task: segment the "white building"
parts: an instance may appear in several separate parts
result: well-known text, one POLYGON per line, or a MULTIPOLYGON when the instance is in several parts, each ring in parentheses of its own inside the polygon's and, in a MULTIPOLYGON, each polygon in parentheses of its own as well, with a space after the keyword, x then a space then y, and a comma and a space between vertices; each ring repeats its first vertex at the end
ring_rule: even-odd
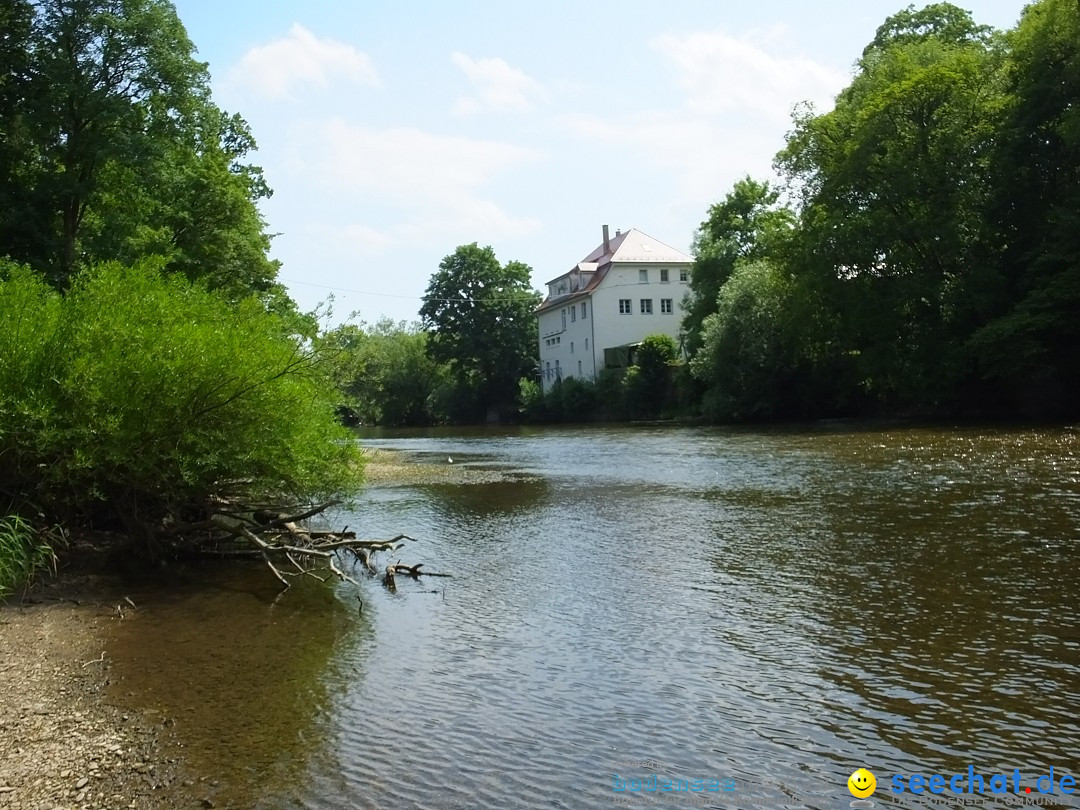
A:
MULTIPOLYGON (((541 374, 543 387, 546 392, 557 379, 577 378, 591 381, 605 366, 605 350, 631 346, 651 334, 666 334, 677 339, 683 315, 682 304, 687 292, 693 258, 637 230, 619 231, 611 239, 606 224, 603 228, 603 242, 571 270, 549 282, 547 296, 538 308, 541 374)), ((609 352, 614 365, 620 364, 613 356, 624 352, 609 352)))

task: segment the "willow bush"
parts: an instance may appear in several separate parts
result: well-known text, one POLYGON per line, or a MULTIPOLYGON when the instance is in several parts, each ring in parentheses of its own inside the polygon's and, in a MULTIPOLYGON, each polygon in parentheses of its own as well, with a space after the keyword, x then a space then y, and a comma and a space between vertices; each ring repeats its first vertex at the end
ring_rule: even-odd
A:
POLYGON ((177 276, 164 276, 155 262, 146 261, 132 268, 110 262, 81 273, 65 295, 56 294, 32 271, 9 265, 0 267, 0 307, 6 315, 0 327, 0 506, 76 527, 124 529, 132 540, 152 549, 156 532, 169 518, 194 519, 220 498, 247 504, 298 504, 353 493, 360 484, 362 470, 357 446, 333 417, 337 394, 322 370, 322 355, 255 299, 232 303, 177 276))

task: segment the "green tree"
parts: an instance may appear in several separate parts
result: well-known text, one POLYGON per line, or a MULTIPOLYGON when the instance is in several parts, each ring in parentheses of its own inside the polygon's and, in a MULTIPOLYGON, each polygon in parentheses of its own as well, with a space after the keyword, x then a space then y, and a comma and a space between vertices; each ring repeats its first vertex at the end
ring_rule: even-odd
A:
POLYGON ((693 248, 695 260, 690 277, 691 295, 682 325, 687 353, 692 355, 700 349, 702 325, 706 317, 716 311, 718 294, 722 286, 732 274, 738 261, 774 255, 780 248, 785 238, 791 234, 796 215, 787 207, 779 204, 779 193, 768 184, 746 177, 737 182, 723 200, 710 206, 706 220, 701 223, 695 236, 693 248))
POLYGON ((975 23, 969 11, 948 3, 935 3, 918 10, 912 5, 888 18, 877 30, 874 40, 863 50, 863 59, 867 60, 895 46, 921 42, 931 38, 941 43, 958 45, 971 44, 987 45, 995 33, 991 27, 975 23))
POLYGON ((491 247, 482 248, 473 243, 458 248, 444 259, 430 281, 420 313, 423 326, 430 334, 427 346, 429 356, 450 368, 458 388, 454 418, 482 419, 486 411, 511 411, 514 407, 520 377, 534 377, 538 361, 537 321, 534 313, 541 297, 531 286, 531 268, 514 260, 501 267, 491 247))
POLYGON ((439 421, 442 415, 435 412, 435 394, 446 382, 447 370, 429 356, 426 349, 428 337, 418 326, 383 318, 373 326, 347 324, 326 334, 322 342, 334 355, 335 381, 349 399, 360 418, 367 423, 397 426, 429 425, 439 421))
POLYGON ((208 99, 206 66, 193 59, 194 48, 170 4, 161 0, 35 0, 35 15, 31 44, 36 100, 34 119, 35 138, 41 149, 43 175, 59 225, 58 255, 48 257, 53 281, 63 287, 76 268, 83 225, 99 190, 103 173, 116 164, 140 168, 153 161, 163 140, 186 137, 183 128, 190 115, 208 99))
POLYGON ((839 95, 834 111, 821 115, 802 113, 778 162, 801 195, 801 229, 790 259, 804 278, 802 283, 841 317, 842 340, 858 364, 861 387, 881 403, 891 407, 948 405, 963 374, 960 346, 970 326, 969 303, 978 292, 988 264, 984 212, 989 191, 988 176, 1002 103, 1001 59, 981 35, 959 35, 947 24, 943 40, 930 25, 917 36, 903 36, 904 26, 886 26, 888 31, 848 88, 839 95))
POLYGON ((831 382, 821 350, 823 342, 820 312, 791 276, 776 264, 761 260, 741 263, 718 295, 718 311, 707 318, 704 325, 702 350, 690 361, 691 372, 705 387, 704 412, 714 419, 752 419, 808 416, 822 408, 821 381, 831 382))
POLYGON ((993 402, 1001 406, 1074 411, 1080 406, 1080 377, 1075 360, 1075 348, 1080 342, 1080 199, 1080 8, 1074 0, 1041 0, 1027 7, 1017 28, 1008 37, 1010 52, 1006 67, 1008 102, 994 157, 992 203, 989 214, 998 251, 978 302, 979 327, 967 345, 981 378, 990 385, 976 389, 982 403, 993 402))
POLYGON ((645 336, 637 348, 636 355, 637 374, 633 375, 634 383, 633 390, 629 391, 632 411, 639 417, 650 419, 660 416, 670 396, 673 376, 673 370, 678 358, 678 348, 675 342, 670 336, 663 334, 645 336))
POLYGON ((12 0, 0 12, 0 67, 5 69, 0 88, 0 253, 36 268, 63 290, 79 267, 109 258, 131 263, 151 254, 168 258, 168 270, 201 279, 235 301, 257 292, 270 307, 289 309, 281 287, 273 282, 279 266, 268 258, 269 239, 256 202, 270 193, 258 168, 242 162, 255 145, 245 121, 218 110, 211 102, 206 67, 194 58, 194 49, 170 2, 158 0, 12 0))
POLYGON ((30 129, 36 86, 31 84, 32 70, 30 48, 34 8, 27 0, 9 0, 0 5, 0 257, 9 255, 20 258, 45 254, 48 249, 48 221, 43 217, 42 192, 37 174, 40 168, 37 156, 39 147, 32 136, 30 129))

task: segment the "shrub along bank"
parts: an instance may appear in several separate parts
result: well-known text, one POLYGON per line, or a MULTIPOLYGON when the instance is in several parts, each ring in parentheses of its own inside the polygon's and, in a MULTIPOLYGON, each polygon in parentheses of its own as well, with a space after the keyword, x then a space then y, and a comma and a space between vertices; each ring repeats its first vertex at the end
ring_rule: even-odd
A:
POLYGON ((11 590, 29 571, 51 560, 48 527, 121 533, 135 553, 152 557, 165 554, 188 541, 172 527, 197 524, 217 509, 306 505, 356 491, 362 479, 359 449, 333 416, 338 395, 323 370, 325 354, 290 327, 296 322, 271 314, 256 297, 231 303, 200 285, 160 271, 160 264, 148 259, 131 268, 108 262, 81 272, 63 296, 26 268, 0 263, 0 431, 0 514, 12 542, 0 542, 0 593, 11 590))

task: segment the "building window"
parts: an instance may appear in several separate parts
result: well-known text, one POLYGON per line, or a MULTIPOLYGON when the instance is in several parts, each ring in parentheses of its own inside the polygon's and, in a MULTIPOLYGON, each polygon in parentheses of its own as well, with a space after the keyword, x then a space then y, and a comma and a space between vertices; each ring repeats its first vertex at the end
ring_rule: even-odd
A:
POLYGON ((673 299, 661 299, 661 313, 668 314, 673 313, 673 299))
POLYGON ((567 317, 566 308, 561 311, 562 326, 562 330, 566 331, 567 317))
POLYGON ((575 350, 575 346, 574 342, 571 342, 570 344, 570 348, 571 354, 573 354, 575 350))
POLYGON ((561 379, 561 373, 560 362, 557 358, 555 361, 555 379, 561 379))
POLYGON ((653 310, 653 303, 652 299, 640 299, 640 310, 641 314, 652 314, 653 310))
POLYGON ((632 310, 632 303, 631 299, 619 299, 619 310, 620 314, 631 314, 632 310))
POLYGON ((640 268, 639 271, 639 283, 648 283, 648 268, 640 268))
POLYGON ((581 305, 581 316, 584 320, 587 316, 586 302, 582 302, 581 305))
POLYGON ((586 353, 589 349, 589 340, 587 337, 585 340, 585 346, 584 346, 586 353))
POLYGON ((663 267, 660 271, 660 280, 663 284, 669 282, 669 270, 663 267))
POLYGON ((582 374, 582 361, 578 359, 578 370, 579 378, 582 374))
POLYGON ((688 270, 684 269, 680 269, 679 276, 679 280, 682 282, 688 282, 688 270))

